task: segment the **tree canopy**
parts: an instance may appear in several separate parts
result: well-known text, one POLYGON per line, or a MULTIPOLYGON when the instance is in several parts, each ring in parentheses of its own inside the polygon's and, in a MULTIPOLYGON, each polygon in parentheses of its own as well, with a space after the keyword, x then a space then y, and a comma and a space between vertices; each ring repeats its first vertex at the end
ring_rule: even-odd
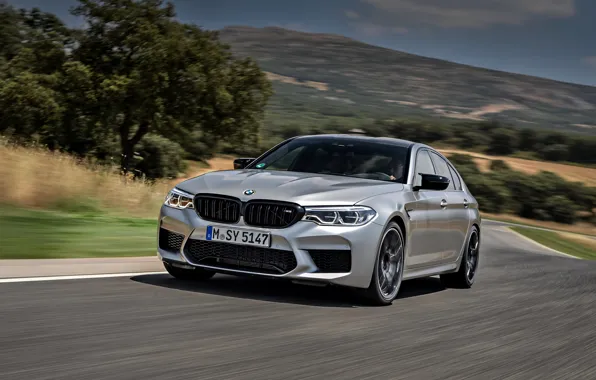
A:
MULTIPOLYGON (((35 9, 18 11, 4 4, 0 9, 0 64, 3 68, 0 80, 0 132, 20 138, 34 137, 51 148, 59 148, 82 156, 91 154, 101 159, 120 154, 123 172, 134 168, 133 156, 141 141, 149 134, 156 134, 181 146, 216 147, 221 140, 228 144, 241 145, 256 141, 266 105, 272 91, 270 84, 253 59, 235 59, 227 46, 219 42, 217 33, 177 21, 173 5, 159 0, 80 0, 72 13, 83 18, 85 28, 76 30, 69 28, 55 16, 35 9)), ((137 167, 152 167, 146 162, 137 167)))

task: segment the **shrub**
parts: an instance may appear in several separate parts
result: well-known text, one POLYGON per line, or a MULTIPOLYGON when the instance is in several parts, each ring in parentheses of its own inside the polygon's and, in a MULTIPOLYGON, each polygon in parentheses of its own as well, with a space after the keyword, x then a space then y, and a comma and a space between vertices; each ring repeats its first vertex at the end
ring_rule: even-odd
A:
POLYGON ((554 221, 559 223, 572 224, 577 220, 577 213, 578 209, 576 205, 570 200, 564 196, 560 195, 550 196, 551 197, 546 198, 545 203, 545 210, 552 219, 554 221))
POLYGON ((186 168, 183 158, 185 153, 179 144, 160 136, 154 135, 148 135, 142 140, 136 153, 138 158, 134 166, 137 176, 143 175, 150 179, 163 178, 174 178, 186 168))
POLYGON ((505 161, 501 160, 492 160, 490 164, 490 170, 493 171, 506 171, 511 169, 510 167, 505 161))

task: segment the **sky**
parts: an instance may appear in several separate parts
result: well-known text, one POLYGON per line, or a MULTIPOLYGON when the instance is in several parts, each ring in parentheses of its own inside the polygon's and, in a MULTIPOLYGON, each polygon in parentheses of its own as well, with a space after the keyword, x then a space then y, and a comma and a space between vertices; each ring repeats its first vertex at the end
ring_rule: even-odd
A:
MULTIPOLYGON (((596 0, 299 0, 173 0, 179 20, 196 24, 208 29, 219 29, 229 25, 278 26, 307 32, 340 34, 365 42, 411 53, 482 67, 549 78, 562 81, 596 86, 596 0)), ((8 0, 14 6, 29 8, 34 6, 55 13, 71 26, 81 23, 67 12, 77 0, 8 0)))

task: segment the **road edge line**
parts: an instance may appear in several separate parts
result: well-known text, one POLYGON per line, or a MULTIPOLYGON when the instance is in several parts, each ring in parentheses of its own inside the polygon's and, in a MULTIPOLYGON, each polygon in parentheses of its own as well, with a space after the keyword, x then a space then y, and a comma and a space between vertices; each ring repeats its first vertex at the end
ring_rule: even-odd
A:
POLYGON ((159 272, 140 272, 118 273, 98 274, 76 275, 48 276, 29 277, 7 278, 0 278, 0 284, 5 283, 12 283, 35 282, 51 281, 72 280, 94 279, 111 278, 124 277, 128 277, 144 275, 154 275, 167 274, 167 271, 161 271, 159 272))

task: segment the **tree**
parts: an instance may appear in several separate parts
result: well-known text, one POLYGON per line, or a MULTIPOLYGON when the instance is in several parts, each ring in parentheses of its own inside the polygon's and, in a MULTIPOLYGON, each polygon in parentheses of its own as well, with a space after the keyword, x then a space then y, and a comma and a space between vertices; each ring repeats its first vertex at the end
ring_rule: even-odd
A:
POLYGON ((526 128, 519 132, 519 149, 523 151, 535 151, 535 147, 538 142, 538 136, 535 130, 526 128))
POLYGON ((96 123, 103 128, 111 129, 119 136, 122 156, 121 165, 124 172, 128 171, 135 147, 150 132, 170 138, 199 129, 216 143, 221 139, 240 144, 248 140, 255 140, 266 103, 271 93, 270 82, 251 59, 234 59, 226 46, 219 43, 216 33, 204 31, 195 26, 176 22, 173 5, 159 0, 79 0, 80 5, 73 10, 73 14, 84 17, 87 26, 82 33, 72 57, 92 72, 95 91, 93 96, 98 106, 95 110, 96 123))
POLYGON ((0 1, 0 60, 6 63, 16 56, 21 47, 21 43, 20 28, 19 24, 21 20, 19 13, 12 7, 0 1))
POLYGON ((549 161, 565 161, 569 156, 569 147, 564 144, 555 144, 551 145, 548 145, 542 148, 540 152, 541 157, 549 161))
POLYGON ((0 132, 22 139, 29 139, 33 137, 43 138, 59 122, 62 110, 56 99, 57 95, 46 83, 55 78, 24 72, 17 76, 0 82, 0 132))
POLYGON ((517 138, 516 133, 512 130, 508 128, 495 128, 490 131, 491 140, 489 148, 489 153, 493 154, 502 155, 508 155, 516 151, 517 145, 517 138))

